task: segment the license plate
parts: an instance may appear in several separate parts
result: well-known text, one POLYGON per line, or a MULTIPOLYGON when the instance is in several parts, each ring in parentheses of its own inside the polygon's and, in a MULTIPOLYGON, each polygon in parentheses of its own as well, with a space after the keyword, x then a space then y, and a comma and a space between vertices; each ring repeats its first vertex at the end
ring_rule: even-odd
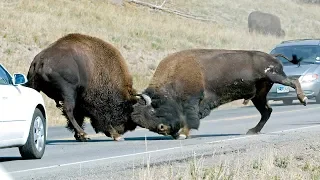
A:
POLYGON ((289 87, 287 86, 278 86, 277 89, 277 93, 288 93, 289 91, 289 87))

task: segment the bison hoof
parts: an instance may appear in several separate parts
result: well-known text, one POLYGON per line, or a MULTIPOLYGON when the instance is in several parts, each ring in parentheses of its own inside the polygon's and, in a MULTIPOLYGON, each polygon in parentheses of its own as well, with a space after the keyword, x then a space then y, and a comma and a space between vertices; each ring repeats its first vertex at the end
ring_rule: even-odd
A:
POLYGON ((180 134, 178 137, 179 140, 187 139, 188 138, 187 135, 183 134, 180 134))
POLYGON ((90 138, 86 137, 79 137, 81 138, 76 138, 77 141, 82 142, 86 142, 90 140, 90 138))
POLYGON ((186 138, 188 137, 184 134, 180 134, 177 139, 180 140, 188 139, 186 138))
POLYGON ((82 142, 86 142, 91 139, 87 137, 86 134, 78 134, 74 136, 77 141, 82 142))
POLYGON ((184 134, 180 134, 178 135, 172 136, 174 139, 179 140, 183 140, 188 138, 189 137, 184 134))
POLYGON ((255 130, 256 129, 251 129, 245 134, 248 135, 253 135, 258 134, 260 133, 255 130))
POLYGON ((303 102, 302 102, 304 106, 306 106, 308 102, 308 98, 306 96, 303 100, 303 102))
POLYGON ((124 141, 124 138, 121 136, 114 138, 115 141, 124 141))

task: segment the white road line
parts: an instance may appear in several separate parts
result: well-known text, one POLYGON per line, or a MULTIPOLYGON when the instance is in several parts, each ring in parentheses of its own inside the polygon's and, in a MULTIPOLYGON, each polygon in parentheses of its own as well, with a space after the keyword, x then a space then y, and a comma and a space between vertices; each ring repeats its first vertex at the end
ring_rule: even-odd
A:
POLYGON ((68 166, 78 164, 93 162, 105 160, 120 158, 133 156, 146 154, 151 153, 166 151, 177 149, 179 149, 182 147, 175 147, 171 148, 168 148, 151 151, 149 151, 138 153, 130 154, 115 156, 103 158, 88 160, 84 161, 80 161, 76 162, 63 164, 50 166, 37 168, 29 169, 24 170, 16 171, 9 172, 10 174, 19 173, 25 172, 38 170, 49 169, 59 167, 68 166))
MULTIPOLYGON (((151 151, 142 152, 138 153, 122 155, 109 157, 96 159, 89 160, 63 164, 50 166, 37 168, 9 172, 9 174, 12 174, 26 172, 38 170, 48 169, 66 166, 91 162, 101 161, 110 159, 114 159, 128 157, 133 156, 146 154, 151 153, 167 151, 178 149, 181 149, 182 147, 183 146, 178 146, 180 147, 175 147, 162 149, 151 151)), ((211 142, 204 142, 207 144, 223 142, 236 140, 254 137, 257 136, 267 135, 280 133, 293 131, 298 130, 311 128, 320 127, 320 125, 313 125, 315 126, 310 126, 298 128, 282 130, 278 131, 270 132, 265 134, 253 135, 247 135, 240 137, 226 139, 213 141, 211 142)), ((189 146, 191 146, 192 145, 187 145, 183 147, 189 146)))
POLYGON ((320 125, 312 125, 314 126, 309 126, 298 128, 283 130, 271 132, 268 134, 275 134, 284 132, 288 132, 298 130, 307 129, 316 127, 320 127, 320 125))

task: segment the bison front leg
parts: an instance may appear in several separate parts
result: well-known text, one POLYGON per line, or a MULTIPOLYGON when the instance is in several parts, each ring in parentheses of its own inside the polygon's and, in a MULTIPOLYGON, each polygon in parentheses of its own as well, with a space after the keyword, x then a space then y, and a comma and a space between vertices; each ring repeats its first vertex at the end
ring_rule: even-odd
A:
POLYGON ((112 125, 108 125, 107 130, 105 133, 105 135, 112 138, 116 141, 123 141, 124 139, 121 135, 121 133, 120 135, 112 125))
POLYGON ((256 95, 251 100, 256 108, 260 113, 261 114, 261 118, 257 125, 253 128, 249 129, 250 130, 246 133, 249 134, 255 134, 259 133, 266 123, 270 117, 272 112, 272 109, 268 103, 267 98, 267 94, 271 88, 272 87, 272 83, 268 82, 263 82, 259 84, 257 84, 257 86, 256 95))
POLYGON ((181 122, 181 127, 179 131, 172 137, 175 139, 186 139, 190 137, 190 130, 193 129, 198 129, 200 125, 200 109, 199 104, 201 104, 200 101, 201 100, 197 97, 193 97, 195 98, 190 98, 190 99, 186 105, 185 104, 184 109, 185 119, 184 117, 182 124, 181 122))
POLYGON ((175 139, 181 140, 186 139, 190 137, 190 128, 187 127, 187 126, 183 126, 185 127, 181 128, 177 134, 172 137, 175 139))

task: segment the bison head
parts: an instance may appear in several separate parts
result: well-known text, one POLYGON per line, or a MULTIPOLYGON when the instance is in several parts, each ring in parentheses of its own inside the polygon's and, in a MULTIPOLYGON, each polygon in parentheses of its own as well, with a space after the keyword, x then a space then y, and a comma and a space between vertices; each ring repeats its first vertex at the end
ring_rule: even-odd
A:
POLYGON ((142 127, 146 128, 153 132, 164 135, 171 135, 175 139, 179 138, 179 132, 182 127, 184 127, 185 122, 185 118, 183 118, 182 112, 178 102, 171 98, 164 96, 158 96, 151 93, 141 94, 138 103, 134 105, 134 109, 132 115, 132 120, 136 123, 142 127))

